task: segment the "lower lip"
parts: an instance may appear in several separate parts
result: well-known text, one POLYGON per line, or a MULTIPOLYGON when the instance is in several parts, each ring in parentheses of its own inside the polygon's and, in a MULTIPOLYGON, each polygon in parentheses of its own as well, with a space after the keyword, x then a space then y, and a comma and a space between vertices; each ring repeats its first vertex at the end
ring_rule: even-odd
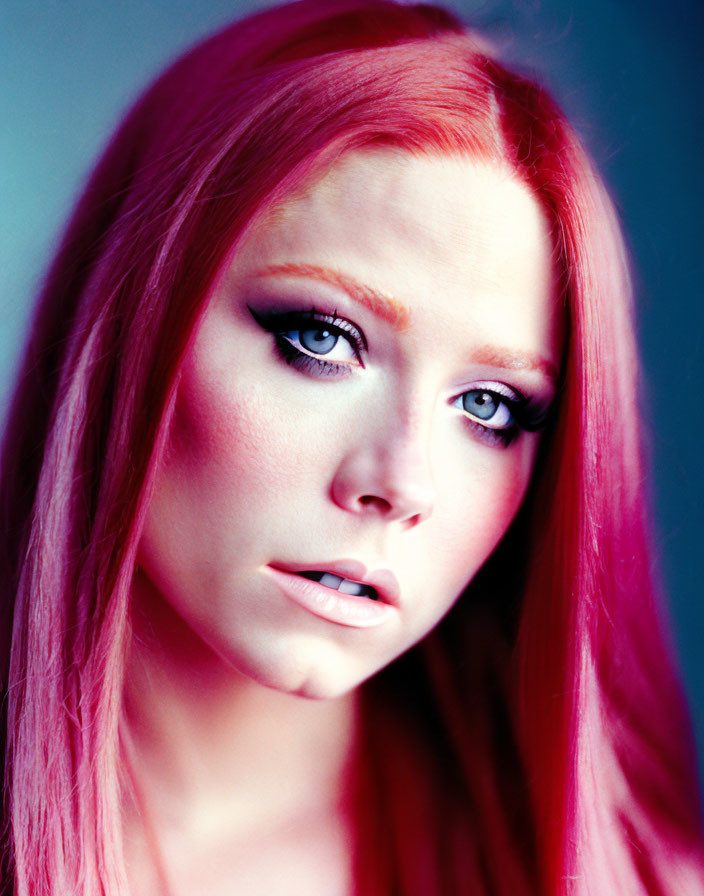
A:
POLYGON ((395 608, 381 601, 376 601, 364 596, 344 594, 309 579, 268 566, 264 568, 267 574, 275 580, 286 596, 311 613, 327 621, 354 628, 371 628, 382 624, 394 614, 395 608))

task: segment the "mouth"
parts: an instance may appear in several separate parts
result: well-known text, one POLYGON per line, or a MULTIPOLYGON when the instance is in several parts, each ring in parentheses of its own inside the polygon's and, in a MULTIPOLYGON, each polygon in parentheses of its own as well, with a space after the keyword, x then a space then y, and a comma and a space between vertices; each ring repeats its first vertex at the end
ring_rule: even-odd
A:
POLYGON ((355 559, 322 563, 315 569, 314 565, 270 564, 263 568, 264 573, 274 579, 285 594, 300 606, 317 616, 331 622, 356 628, 367 628, 379 625, 389 619, 399 607, 399 587, 395 576, 388 570, 378 570, 368 575, 363 564, 355 559))
POLYGON ((381 599, 376 589, 372 586, 368 585, 327 572, 323 572, 314 570, 305 570, 296 574, 311 580, 319 582, 323 586, 336 590, 344 594, 363 596, 376 601, 381 599))

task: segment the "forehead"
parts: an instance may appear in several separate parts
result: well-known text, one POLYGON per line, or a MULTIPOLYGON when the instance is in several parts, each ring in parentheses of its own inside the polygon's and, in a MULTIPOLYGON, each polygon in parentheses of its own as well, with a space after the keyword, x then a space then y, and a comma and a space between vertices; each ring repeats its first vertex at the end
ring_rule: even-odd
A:
POLYGON ((412 318, 426 311, 446 321, 448 327, 469 327, 493 337, 499 326, 504 342, 512 340, 540 343, 541 349, 553 340, 555 308, 552 240, 546 216, 528 187, 503 166, 462 156, 419 155, 388 149, 354 151, 341 158, 327 172, 261 220, 244 241, 238 254, 238 269, 243 273, 263 265, 310 265, 351 276, 385 294, 408 309, 412 318))

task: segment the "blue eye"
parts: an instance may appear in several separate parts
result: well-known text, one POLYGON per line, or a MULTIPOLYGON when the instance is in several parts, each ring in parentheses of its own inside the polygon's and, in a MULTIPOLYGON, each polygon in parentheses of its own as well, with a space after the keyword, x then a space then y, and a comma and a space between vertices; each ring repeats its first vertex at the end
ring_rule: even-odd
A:
POLYGON ((509 405, 511 399, 483 388, 477 388, 465 392, 456 399, 454 406, 459 407, 483 425, 494 430, 503 430, 511 428, 516 424, 509 405))
POLYGON ((339 335, 333 333, 327 329, 316 328, 308 330, 296 331, 286 334, 286 337, 292 340, 298 338, 305 349, 318 354, 326 354, 332 351, 335 347, 340 339, 339 335))
POLYGON ((280 333, 281 337, 289 342, 291 346, 306 353, 326 356, 327 361, 334 360, 335 362, 354 363, 357 357, 356 347, 352 344, 351 339, 343 334, 340 330, 333 329, 329 326, 321 324, 319 326, 296 330, 292 330, 280 333))
MULTIPOLYGON (((248 310, 257 324, 272 336, 276 354, 286 364, 310 376, 339 378, 351 375, 356 368, 365 368, 364 357, 368 349, 366 338, 361 330, 350 320, 316 310, 274 311, 257 311, 248 305, 248 310)), ((488 444, 503 447, 509 444, 522 432, 535 432, 543 428, 546 423, 549 407, 526 397, 516 390, 501 382, 478 382, 451 401, 451 405, 463 411, 463 418, 470 431, 488 444)))
POLYGON ((523 396, 501 383, 479 383, 473 388, 462 393, 452 402, 452 406, 464 411, 464 421, 474 435, 489 445, 501 448, 507 447, 521 432, 532 428, 527 411, 529 403, 523 396))
POLYGON ((551 406, 525 396, 507 385, 499 382, 480 382, 464 392, 452 401, 452 406, 464 411, 464 419, 471 432, 491 446, 506 447, 523 432, 534 433, 544 428, 547 422, 551 406))
POLYGON ((310 311, 258 312, 248 306, 254 320, 274 337, 276 350, 283 361, 296 369, 314 376, 345 376, 351 373, 354 367, 364 367, 362 356, 367 347, 364 335, 351 321, 316 311, 313 307, 310 311))

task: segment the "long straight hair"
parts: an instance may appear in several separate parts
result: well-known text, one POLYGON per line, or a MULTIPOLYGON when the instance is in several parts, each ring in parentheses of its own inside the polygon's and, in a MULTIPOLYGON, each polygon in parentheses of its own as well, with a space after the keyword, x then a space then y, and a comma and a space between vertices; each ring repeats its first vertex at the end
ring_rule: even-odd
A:
POLYGON ((258 14, 223 31, 178 60, 139 100, 103 155, 73 215, 39 302, 4 441, 2 460, 2 620, 5 757, 4 880, 15 896, 116 896, 128 890, 121 850, 121 789, 118 723, 129 628, 129 595, 139 537, 169 426, 181 364, 222 261, 256 218, 350 150, 374 144, 420 153, 460 153, 508 166, 531 188, 551 222, 569 324, 559 405, 524 505, 507 536, 445 621, 422 644, 363 687, 355 802, 358 892, 365 896, 465 894, 692 894, 701 892, 701 819, 689 725, 653 577, 637 403, 638 375, 627 268, 616 218, 600 181, 560 110, 540 87, 505 70, 478 39, 440 8, 381 0, 300 1, 258 14))

